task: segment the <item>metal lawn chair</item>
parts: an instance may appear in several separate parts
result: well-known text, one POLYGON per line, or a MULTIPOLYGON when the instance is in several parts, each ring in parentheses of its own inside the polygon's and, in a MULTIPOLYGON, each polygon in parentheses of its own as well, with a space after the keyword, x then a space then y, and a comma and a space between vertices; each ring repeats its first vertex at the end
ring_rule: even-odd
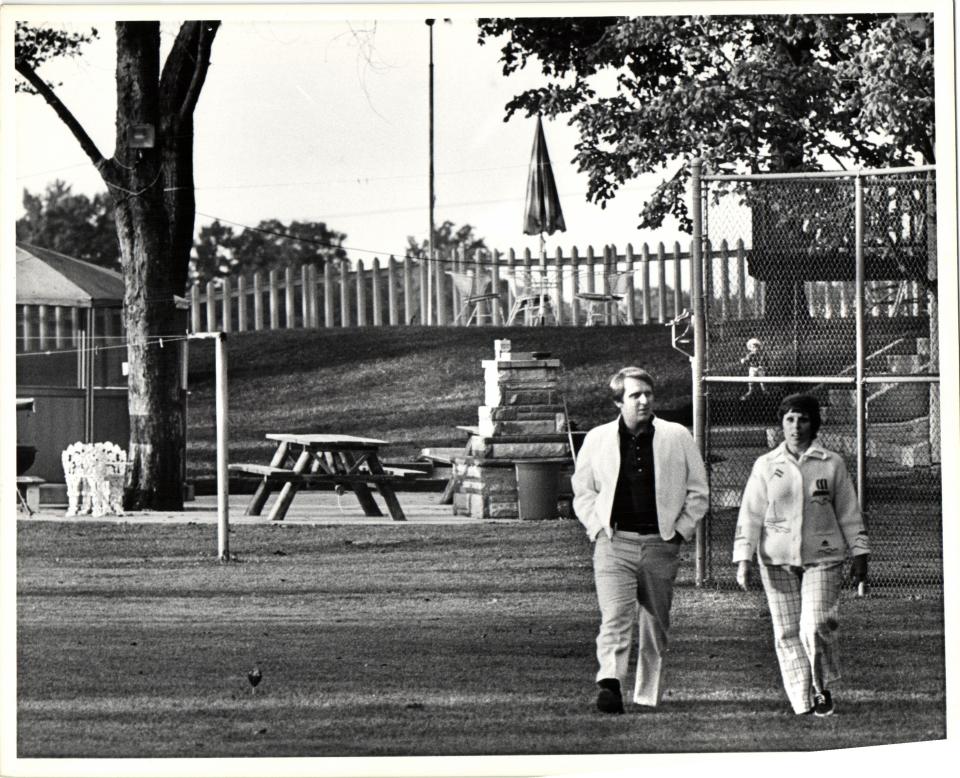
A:
POLYGON ((461 321, 466 325, 470 325, 475 317, 478 324, 482 324, 486 315, 492 323, 502 322, 504 317, 500 296, 493 288, 491 275, 484 273, 453 271, 447 271, 452 278, 460 299, 460 307, 455 318, 454 323, 461 321), (495 312, 500 312, 498 317, 495 312))
POLYGON ((530 269, 524 269, 508 279, 514 299, 507 322, 508 326, 514 325, 519 317, 524 325, 542 325, 547 323, 547 318, 552 317, 554 324, 558 323, 554 303, 557 290, 555 281, 542 269, 535 273, 530 269))
POLYGON ((590 326, 600 323, 622 324, 627 322, 625 307, 626 298, 633 292, 633 271, 614 273, 607 278, 607 289, 593 292, 578 292, 575 297, 585 304, 586 325, 590 326))

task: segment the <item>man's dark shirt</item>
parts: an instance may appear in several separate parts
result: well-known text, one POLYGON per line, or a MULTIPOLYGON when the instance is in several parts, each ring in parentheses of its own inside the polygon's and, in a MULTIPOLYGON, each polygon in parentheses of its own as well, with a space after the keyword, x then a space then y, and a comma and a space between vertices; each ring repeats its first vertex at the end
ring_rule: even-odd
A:
POLYGON ((646 431, 633 436, 621 417, 619 423, 620 469, 612 509, 611 524, 616 529, 647 534, 659 533, 656 500, 653 446, 654 427, 651 419, 646 431))

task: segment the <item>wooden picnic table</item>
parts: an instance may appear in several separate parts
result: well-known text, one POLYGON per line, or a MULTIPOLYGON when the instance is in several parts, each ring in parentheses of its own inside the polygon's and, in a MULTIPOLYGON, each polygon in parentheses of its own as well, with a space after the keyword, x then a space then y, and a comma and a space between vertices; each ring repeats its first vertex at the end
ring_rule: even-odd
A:
POLYGON ((261 476, 262 480, 246 509, 246 515, 260 515, 271 493, 279 489, 279 494, 269 513, 269 519, 275 521, 283 519, 297 491, 308 484, 331 484, 339 490, 347 488, 353 491, 367 516, 383 516, 371 492, 372 486, 380 493, 394 521, 406 520, 394 488, 396 483, 423 476, 422 472, 401 468, 385 467, 379 457, 379 449, 386 441, 349 435, 332 434, 269 433, 264 437, 279 443, 269 465, 245 464, 230 464, 230 470, 241 474, 261 476))

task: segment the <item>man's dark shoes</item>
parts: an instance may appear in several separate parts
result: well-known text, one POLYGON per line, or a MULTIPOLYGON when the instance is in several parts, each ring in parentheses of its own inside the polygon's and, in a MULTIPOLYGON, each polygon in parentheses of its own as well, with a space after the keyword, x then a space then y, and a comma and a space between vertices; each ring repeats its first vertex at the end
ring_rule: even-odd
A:
POLYGON ((598 682, 599 692, 597 698, 597 707, 599 711, 612 714, 624 714, 624 709, 619 680, 615 679, 603 679, 598 682))
POLYGON ((813 697, 814 703, 813 712, 815 716, 822 717, 831 716, 834 712, 834 706, 830 692, 825 689, 819 692, 815 692, 813 697))

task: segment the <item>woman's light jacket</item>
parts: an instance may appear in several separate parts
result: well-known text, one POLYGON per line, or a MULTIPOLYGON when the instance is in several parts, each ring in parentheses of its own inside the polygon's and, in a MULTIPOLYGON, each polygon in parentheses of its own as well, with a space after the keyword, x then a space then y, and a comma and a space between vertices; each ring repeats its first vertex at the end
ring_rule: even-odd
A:
POLYGON ((848 549, 852 556, 869 553, 869 545, 854 486, 842 458, 814 442, 797 460, 788 453, 785 443, 757 459, 745 488, 738 517, 732 561, 752 560, 755 552, 764 564, 801 566, 839 561, 846 557, 848 549))

